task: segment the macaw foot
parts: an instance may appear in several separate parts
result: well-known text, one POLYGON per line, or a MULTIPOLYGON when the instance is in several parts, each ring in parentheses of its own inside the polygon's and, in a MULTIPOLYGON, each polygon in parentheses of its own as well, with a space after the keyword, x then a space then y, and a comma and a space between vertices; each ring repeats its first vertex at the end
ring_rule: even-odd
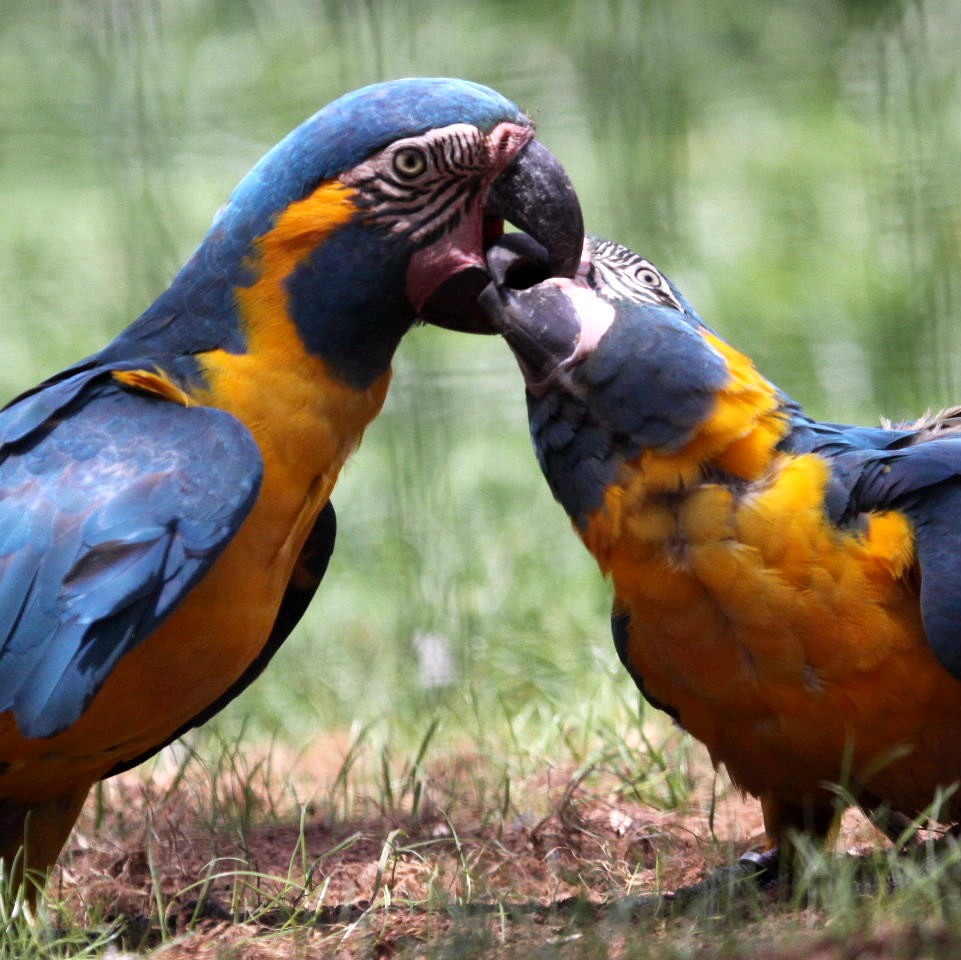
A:
POLYGON ((716 869, 699 882, 665 894, 654 894, 630 897, 609 906, 636 921, 666 916, 718 916, 761 906, 780 895, 782 883, 788 882, 788 877, 782 875, 778 848, 762 852, 749 852, 733 864, 716 869))
POLYGON ((721 914, 761 904, 777 897, 788 878, 782 876, 779 850, 775 848, 762 852, 749 851, 733 864, 716 869, 699 882, 679 889, 670 896, 670 913, 674 915, 706 914, 721 914))
POLYGON ((734 863, 714 870, 698 882, 671 892, 630 897, 610 906, 638 920, 669 916, 716 917, 747 911, 763 911, 771 902, 790 903, 798 892, 794 886, 804 875, 804 885, 811 884, 810 896, 818 897, 818 875, 831 882, 820 890, 830 896, 838 882, 850 883, 852 892, 867 897, 894 892, 903 883, 910 885, 919 873, 944 876, 949 887, 961 880, 961 868, 953 868, 947 873, 949 863, 955 863, 958 840, 953 829, 942 839, 923 843, 912 837, 907 843, 902 829, 896 858, 885 861, 876 854, 849 853, 838 856, 832 855, 795 875, 792 871, 793 856, 777 847, 763 852, 749 851, 734 863), (899 866, 905 861, 905 871, 899 866))
POLYGON ((749 877, 755 881, 759 889, 767 892, 777 887, 781 878, 780 873, 780 851, 778 847, 761 852, 755 851, 748 851, 739 858, 736 868, 740 869, 749 877))

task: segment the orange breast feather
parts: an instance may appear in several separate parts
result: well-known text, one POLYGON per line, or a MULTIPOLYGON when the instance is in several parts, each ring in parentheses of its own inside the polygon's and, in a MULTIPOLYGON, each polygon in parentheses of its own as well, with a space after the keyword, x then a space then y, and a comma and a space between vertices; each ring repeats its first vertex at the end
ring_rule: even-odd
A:
POLYGON ((864 529, 842 530, 827 519, 824 504, 829 465, 817 455, 785 455, 775 450, 783 428, 748 369, 727 358, 735 372, 713 415, 682 450, 667 454, 649 450, 624 468, 582 535, 613 581, 619 602, 631 615, 627 656, 652 698, 676 710, 684 727, 706 744, 714 760, 725 764, 736 784, 753 793, 787 802, 831 802, 826 783, 842 783, 869 799, 874 793, 911 816, 928 806, 937 785, 961 778, 961 685, 935 660, 922 629, 911 523, 896 511, 871 514, 864 529), (731 483, 700 480, 706 462, 732 473, 731 483))

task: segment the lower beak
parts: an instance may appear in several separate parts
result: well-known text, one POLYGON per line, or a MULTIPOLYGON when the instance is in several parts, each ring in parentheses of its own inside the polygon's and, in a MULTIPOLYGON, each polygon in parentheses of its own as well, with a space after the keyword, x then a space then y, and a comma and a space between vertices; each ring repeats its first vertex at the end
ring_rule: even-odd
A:
POLYGON ((492 280, 479 297, 479 303, 494 331, 504 336, 521 366, 529 387, 536 392, 538 385, 547 381, 560 365, 572 357, 580 340, 582 323, 573 303, 559 285, 541 282, 549 277, 550 258, 548 252, 528 236, 517 234, 506 236, 490 250, 487 258, 492 280))

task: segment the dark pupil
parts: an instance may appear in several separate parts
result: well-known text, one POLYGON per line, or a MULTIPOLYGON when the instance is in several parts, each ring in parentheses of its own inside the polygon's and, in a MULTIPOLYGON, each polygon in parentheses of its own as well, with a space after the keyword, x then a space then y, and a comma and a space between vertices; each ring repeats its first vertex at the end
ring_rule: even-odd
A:
POLYGON ((399 172, 409 175, 419 174, 425 166, 423 160, 419 153, 413 150, 405 150, 398 154, 396 161, 396 166, 399 172))

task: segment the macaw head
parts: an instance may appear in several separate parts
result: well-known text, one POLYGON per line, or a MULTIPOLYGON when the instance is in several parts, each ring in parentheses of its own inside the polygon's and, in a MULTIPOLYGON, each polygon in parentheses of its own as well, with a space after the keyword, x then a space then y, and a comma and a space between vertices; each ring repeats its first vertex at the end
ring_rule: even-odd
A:
POLYGON ((693 331, 708 329, 675 285, 649 260, 616 242, 591 236, 586 239, 577 271, 572 278, 552 274, 548 252, 529 234, 507 234, 489 249, 488 260, 492 281, 478 299, 490 322, 507 339, 524 374, 529 392, 538 395, 557 388, 575 389, 571 376, 587 358, 595 357, 591 366, 632 364, 636 367, 655 358, 644 347, 648 332, 671 328, 686 341, 693 331))
POLYGON ((479 298, 491 321, 512 348, 526 381, 530 427, 539 462, 555 496, 581 528, 586 529, 587 517, 604 503, 605 492, 623 466, 645 450, 674 451, 681 448, 714 410, 717 393, 731 379, 725 357, 716 347, 719 343, 677 289, 651 262, 619 244, 591 237, 586 241, 581 264, 574 278, 552 276, 546 252, 529 235, 514 234, 503 237, 487 254, 493 281, 479 298))
POLYGON ((236 188, 214 222, 208 236, 167 293, 151 310, 155 321, 186 304, 197 329, 214 327, 205 318, 233 315, 232 335, 215 346, 240 353, 267 342, 289 321, 306 351, 322 358, 334 376, 363 389, 386 370, 400 337, 417 319, 453 329, 492 332, 475 299, 489 281, 484 252, 502 233, 505 220, 525 230, 545 248, 549 273, 572 277, 578 265, 584 229, 576 195, 562 167, 535 137, 531 120, 514 104, 486 86, 456 79, 418 78, 376 84, 349 93, 320 110, 269 151, 236 188))

